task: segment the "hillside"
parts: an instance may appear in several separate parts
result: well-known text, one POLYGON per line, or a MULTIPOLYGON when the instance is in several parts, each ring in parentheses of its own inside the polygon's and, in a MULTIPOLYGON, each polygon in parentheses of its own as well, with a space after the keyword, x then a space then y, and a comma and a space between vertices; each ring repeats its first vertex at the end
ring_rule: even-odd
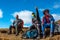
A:
MULTIPOLYGON (((42 39, 23 39, 21 38, 23 33, 22 32, 17 36, 15 36, 15 34, 8 35, 8 29, 0 29, 0 40, 60 40, 60 35, 54 35, 54 37, 50 38, 51 37, 47 37, 44 39, 40 38, 42 39)), ((24 31, 28 30, 28 28, 23 28, 24 31)))

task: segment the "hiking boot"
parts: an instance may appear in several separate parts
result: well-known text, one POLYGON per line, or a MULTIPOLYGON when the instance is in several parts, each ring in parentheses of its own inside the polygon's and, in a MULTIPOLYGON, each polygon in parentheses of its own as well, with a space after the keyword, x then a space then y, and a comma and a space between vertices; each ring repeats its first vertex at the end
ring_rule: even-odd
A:
POLYGON ((38 40, 40 37, 40 33, 37 38, 38 40))
POLYGON ((43 39, 45 39, 45 35, 43 35, 43 39))
POLYGON ((53 37, 53 33, 50 33, 50 37, 53 37))
POLYGON ((28 38, 25 36, 23 37, 21 38, 28 38))
POLYGON ((39 36, 36 38, 39 39, 41 37, 39 36))
POLYGON ((17 37, 19 34, 16 34, 17 37))

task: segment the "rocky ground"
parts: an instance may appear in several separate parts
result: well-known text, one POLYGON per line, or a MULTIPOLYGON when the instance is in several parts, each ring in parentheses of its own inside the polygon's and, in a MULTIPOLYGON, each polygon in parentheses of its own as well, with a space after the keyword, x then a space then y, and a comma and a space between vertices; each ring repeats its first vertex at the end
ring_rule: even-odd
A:
MULTIPOLYGON (((40 38, 42 39, 25 39, 21 38, 23 33, 21 33, 17 36, 14 34, 12 34, 8 35, 8 29, 0 29, 0 40, 60 40, 60 35, 54 35, 51 39, 49 36, 44 39, 40 38)), ((27 28, 23 29, 25 31, 28 29, 25 29, 27 28)))

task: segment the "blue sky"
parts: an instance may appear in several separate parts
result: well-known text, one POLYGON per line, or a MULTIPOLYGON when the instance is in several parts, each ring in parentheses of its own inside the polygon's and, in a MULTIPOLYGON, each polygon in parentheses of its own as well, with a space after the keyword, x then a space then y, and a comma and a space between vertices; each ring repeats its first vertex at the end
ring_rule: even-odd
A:
POLYGON ((35 8, 37 5, 39 12, 40 18, 42 18, 43 14, 43 10, 45 9, 49 9, 51 14, 53 15, 56 21, 60 19, 60 0, 0 0, 0 28, 9 28, 9 27, 12 23, 14 19, 15 21, 15 17, 18 13, 19 17, 20 18, 24 20, 24 26, 30 26, 31 24, 31 14, 32 12, 36 12, 35 8))

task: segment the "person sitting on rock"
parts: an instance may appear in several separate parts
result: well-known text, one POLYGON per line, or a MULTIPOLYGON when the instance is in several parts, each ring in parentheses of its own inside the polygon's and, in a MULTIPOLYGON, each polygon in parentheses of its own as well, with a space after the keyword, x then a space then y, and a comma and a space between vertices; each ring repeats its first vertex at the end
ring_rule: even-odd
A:
POLYGON ((52 15, 50 13, 49 15, 49 10, 47 9, 43 11, 44 17, 43 15, 42 24, 42 30, 43 38, 45 38, 45 29, 46 27, 50 27, 50 37, 52 37, 54 32, 54 21, 55 21, 52 15))
POLYGON ((32 24, 24 34, 23 33, 23 38, 37 38, 38 34, 38 30, 37 27, 38 29, 37 25, 37 21, 36 17, 34 13, 32 13, 32 24))
POLYGON ((14 27, 16 34, 16 36, 19 35, 19 31, 22 31, 23 33, 22 27, 23 29, 23 20, 18 18, 20 17, 17 15, 16 16, 16 20, 12 23, 14 24, 10 26, 9 30, 9 34, 11 34, 12 27, 13 29, 14 27))
POLYGON ((39 21, 37 19, 35 14, 33 12, 32 15, 32 24, 37 28, 39 36, 40 34, 40 30, 39 25, 40 27, 39 21))
MULTIPOLYGON (((40 27, 39 29, 40 24, 39 24, 35 14, 33 12, 32 14, 32 26, 30 26, 30 30, 32 30, 36 29, 38 31, 38 35, 41 35, 40 34, 40 27)), ((41 37, 39 36, 36 38, 41 37)))

